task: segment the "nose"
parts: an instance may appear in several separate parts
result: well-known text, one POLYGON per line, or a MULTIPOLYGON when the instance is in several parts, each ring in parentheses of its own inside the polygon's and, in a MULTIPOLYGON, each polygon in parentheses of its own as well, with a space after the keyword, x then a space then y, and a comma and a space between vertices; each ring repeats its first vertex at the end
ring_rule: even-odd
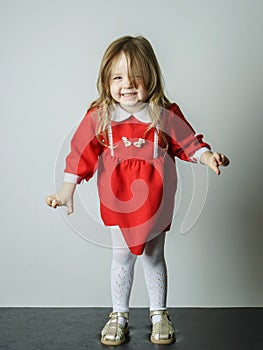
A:
POLYGON ((127 76, 126 76, 123 81, 123 86, 126 88, 132 88, 133 86, 133 85, 129 77, 127 76))

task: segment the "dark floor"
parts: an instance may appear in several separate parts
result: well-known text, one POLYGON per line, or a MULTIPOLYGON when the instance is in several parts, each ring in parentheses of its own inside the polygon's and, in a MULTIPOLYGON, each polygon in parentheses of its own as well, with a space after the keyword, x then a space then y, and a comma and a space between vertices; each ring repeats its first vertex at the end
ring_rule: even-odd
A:
POLYGON ((87 349, 94 350, 100 349, 141 350, 155 349, 206 350, 263 350, 263 308, 220 308, 216 309, 190 308, 174 308, 170 309, 171 318, 175 323, 177 335, 177 342, 171 345, 154 345, 149 341, 150 327, 148 309, 141 308, 131 309, 129 322, 130 336, 127 342, 117 347, 100 345, 100 332, 106 321, 110 309, 102 308, 0 308, 0 350, 81 350, 87 349))

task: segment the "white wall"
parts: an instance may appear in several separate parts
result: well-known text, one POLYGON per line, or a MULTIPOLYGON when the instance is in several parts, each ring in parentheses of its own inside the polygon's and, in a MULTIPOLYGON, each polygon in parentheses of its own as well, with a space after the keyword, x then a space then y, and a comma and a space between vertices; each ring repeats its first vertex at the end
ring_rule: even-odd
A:
MULTIPOLYGON (((96 96, 96 80, 101 57, 106 47, 113 39, 126 34, 141 34, 151 40, 162 68, 169 97, 180 105, 196 129, 204 133, 215 149, 227 153, 233 163, 219 178, 210 172, 207 199, 202 213, 191 229, 183 234, 181 228, 193 189, 193 175, 188 164, 180 162, 179 171, 182 179, 181 190, 182 200, 178 203, 177 214, 172 229, 167 238, 166 251, 169 273, 169 293, 168 302, 170 306, 263 306, 262 248, 262 94, 263 30, 262 19, 263 3, 259 0, 222 1, 206 0, 163 1, 149 0, 140 1, 30 0, 0 1, 1 66, 0 71, 1 107, 1 174, 0 299, 0 306, 110 306, 110 269, 111 251, 103 242, 109 231, 87 214, 87 227, 77 228, 78 235, 63 217, 63 210, 54 211, 45 205, 45 196, 55 190, 54 179, 55 169, 61 162, 60 148, 66 149, 68 145, 63 141, 85 112, 88 105, 96 96)), ((140 263, 137 263, 135 283, 130 306, 147 306, 148 302, 140 263)), ((94 199, 94 184, 87 185, 81 189, 94 199)), ((197 178, 206 186, 206 173, 203 168, 197 178)), ((57 179, 63 172, 63 161, 57 173, 57 179)), ((96 212, 96 206, 92 198, 91 211, 96 212)), ((75 219, 83 214, 76 210, 75 219)))

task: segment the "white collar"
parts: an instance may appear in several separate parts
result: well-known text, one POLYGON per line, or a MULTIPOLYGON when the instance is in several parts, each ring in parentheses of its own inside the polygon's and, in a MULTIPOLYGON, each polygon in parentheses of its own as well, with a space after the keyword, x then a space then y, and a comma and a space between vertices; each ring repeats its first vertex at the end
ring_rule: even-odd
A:
POLYGON ((151 121, 152 121, 148 112, 147 104, 141 111, 132 114, 126 111, 119 105, 117 105, 113 110, 111 114, 111 120, 117 122, 121 122, 125 120, 126 120, 132 116, 136 118, 139 121, 143 123, 151 123, 151 121))

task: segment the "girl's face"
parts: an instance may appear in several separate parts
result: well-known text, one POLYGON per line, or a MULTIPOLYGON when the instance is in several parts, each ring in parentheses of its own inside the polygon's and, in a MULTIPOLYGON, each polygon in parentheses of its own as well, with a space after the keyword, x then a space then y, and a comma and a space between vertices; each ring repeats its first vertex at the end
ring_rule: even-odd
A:
POLYGON ((144 108, 144 103, 147 97, 147 94, 145 89, 139 81, 140 77, 138 79, 137 87, 135 88, 129 78, 129 74, 128 63, 126 57, 123 52, 120 56, 112 66, 110 78, 110 92, 113 99, 120 104, 123 109, 130 113, 135 113, 139 111, 144 108))

